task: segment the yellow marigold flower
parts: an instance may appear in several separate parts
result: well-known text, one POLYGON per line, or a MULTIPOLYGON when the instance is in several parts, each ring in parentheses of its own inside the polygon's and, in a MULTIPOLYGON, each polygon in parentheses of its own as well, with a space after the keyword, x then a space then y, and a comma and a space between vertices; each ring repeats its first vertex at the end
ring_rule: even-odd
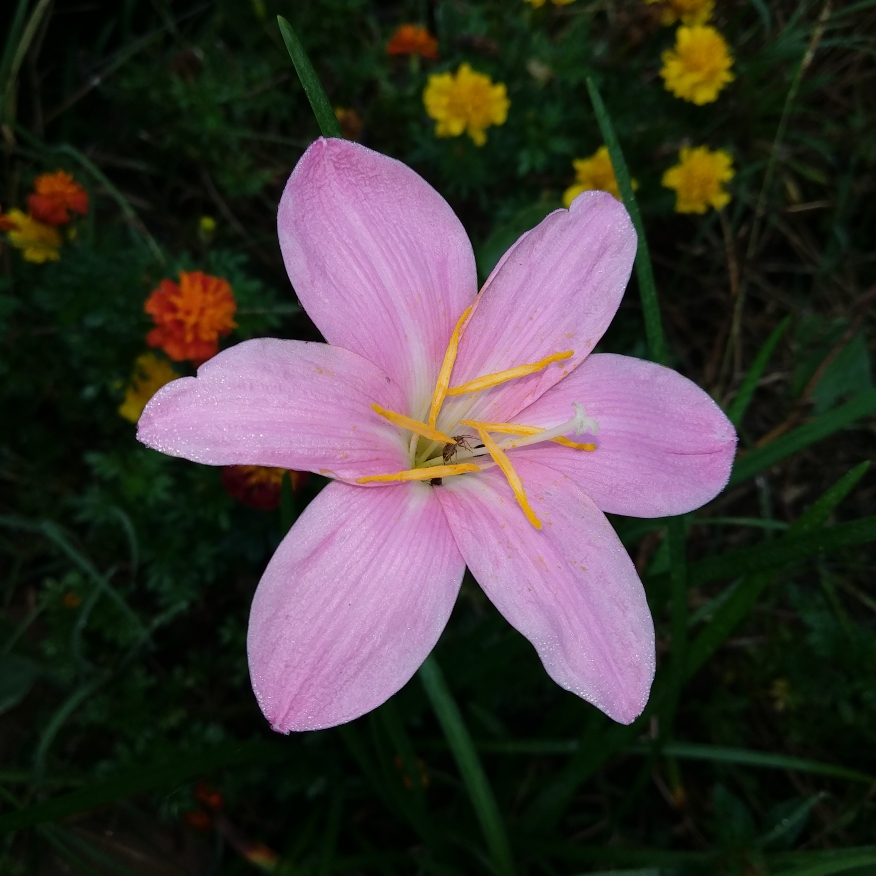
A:
MULTIPOLYGON (((546 0, 524 0, 531 4, 535 8, 539 8, 545 4, 546 0)), ((575 0, 551 0, 552 3, 557 6, 561 6, 568 5, 575 0)))
POLYGON ((147 403, 160 388, 179 376, 174 370, 167 360, 160 358, 150 351, 139 356, 135 361, 135 368, 122 405, 118 409, 118 413, 125 419, 133 423, 138 421, 147 403))
MULTIPOLYGON (((617 200, 622 200, 613 168, 607 148, 604 144, 591 157, 584 159, 577 159, 573 161, 573 166, 576 172, 576 182, 563 193, 563 205, 568 208, 576 197, 584 191, 596 190, 605 191, 613 195, 617 200)), ((630 180, 634 189, 639 188, 636 180, 630 180)))
POLYGON ((666 171, 662 179, 662 186, 675 190, 677 197, 675 211, 681 213, 705 213, 709 206, 718 209, 723 208, 731 199, 723 184, 730 181, 735 174, 730 154, 722 150, 711 151, 706 147, 682 148, 680 152, 680 163, 666 171))
POLYGON ((18 209, 12 209, 6 214, 10 227, 8 237, 13 246, 21 250, 24 259, 29 262, 36 263, 42 263, 48 261, 56 261, 60 259, 59 249, 62 243, 62 237, 55 227, 35 220, 18 209))
POLYGON ((717 30, 708 26, 679 27, 674 49, 662 53, 663 68, 659 71, 665 82, 665 87, 676 96, 700 105, 714 101, 724 86, 735 78, 730 71, 734 61, 726 42, 717 30))
POLYGON ((459 136, 466 131, 477 146, 482 146, 486 141, 485 129, 492 125, 501 125, 505 123, 510 104, 504 83, 494 84, 489 76, 474 71, 467 63, 462 63, 456 74, 448 72, 431 75, 423 95, 424 105, 429 116, 437 121, 435 135, 439 137, 459 136))
POLYGON ((661 24, 670 26, 680 20, 685 26, 704 25, 710 18, 714 9, 714 0, 645 0, 647 5, 659 4, 661 13, 661 24))

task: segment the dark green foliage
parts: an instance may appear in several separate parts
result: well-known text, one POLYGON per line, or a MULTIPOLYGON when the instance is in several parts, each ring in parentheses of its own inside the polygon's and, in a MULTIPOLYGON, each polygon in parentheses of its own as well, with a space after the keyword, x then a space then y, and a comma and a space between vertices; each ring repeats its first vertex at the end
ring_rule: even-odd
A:
POLYGON ((277 874, 625 873, 629 876, 873 873, 876 868, 876 673, 873 449, 873 335, 876 132, 873 103, 875 4, 719 1, 714 20, 734 52, 736 80, 711 104, 698 108, 666 93, 657 72, 674 36, 640 0, 534 8, 520 0, 137 2, 16 1, 2 30, 2 208, 24 207, 35 176, 63 167, 87 187, 92 208, 64 241, 60 261, 31 265, 4 239, 0 271, 0 873, 248 873, 255 843, 275 850, 277 874), (414 166, 452 203, 472 238, 483 280, 517 237, 559 206, 576 158, 589 156, 606 140, 637 182, 642 235, 639 271, 600 349, 666 360, 710 392, 740 428, 740 452, 728 490, 707 507, 676 521, 613 519, 645 582, 657 629, 659 670, 649 706, 630 728, 616 724, 548 679, 531 646, 502 619, 469 575, 447 630, 421 676, 375 712, 340 728, 282 738, 270 732, 251 693, 246 662, 246 619, 255 586, 277 543, 325 482, 314 476, 297 492, 285 476, 277 511, 246 508, 225 492, 219 471, 148 451, 117 412, 152 323, 142 306, 159 281, 195 269, 228 279, 238 303, 237 327, 221 346, 258 336, 321 340, 288 284, 276 240, 276 202, 297 159, 320 131, 276 21, 288 19, 332 106, 353 108, 363 120, 362 143, 414 166), (507 85, 512 110, 480 149, 467 137, 438 139, 421 100, 429 75, 464 63, 507 85), (728 149, 737 169, 724 215, 680 216, 660 179, 686 144, 728 149), (402 22, 423 22, 439 39, 439 60, 386 56, 385 43, 402 22), (203 781, 223 795, 221 812, 205 802, 203 781))

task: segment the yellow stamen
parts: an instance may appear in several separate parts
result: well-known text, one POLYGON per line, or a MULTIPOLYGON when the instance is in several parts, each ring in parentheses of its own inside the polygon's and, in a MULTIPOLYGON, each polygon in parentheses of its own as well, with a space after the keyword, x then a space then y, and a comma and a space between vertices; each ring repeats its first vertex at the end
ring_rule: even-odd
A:
POLYGON ((542 370, 553 363, 573 357, 574 351, 570 350, 553 354, 537 362, 523 365, 480 377, 474 380, 456 387, 450 388, 446 391, 446 396, 455 396, 484 390, 511 380, 520 378, 542 370))
POLYGON ((542 524, 530 506, 521 481, 508 457, 484 429, 478 428, 478 432, 481 440, 491 456, 506 477, 517 501, 530 523, 538 530, 542 529, 542 524))
MULTIPOLYGON (((482 429, 493 433, 531 436, 546 432, 544 428, 510 423, 497 423, 463 420, 461 424, 477 429, 482 429)), ((596 444, 575 442, 562 436, 548 439, 563 446, 584 451, 594 451, 598 448, 596 444)))
POLYGON ((572 441, 564 437, 556 437, 550 440, 561 445, 575 449, 585 451, 594 451, 597 449, 597 445, 592 443, 581 443, 572 441))
POLYGON ((393 412, 383 408, 379 405, 374 403, 369 406, 378 414, 394 424, 430 440, 443 443, 450 443, 454 441, 453 437, 448 436, 434 428, 404 415, 393 412))
POLYGON ((519 424, 507 423, 498 423, 466 420, 462 420, 459 425, 465 425, 477 429, 482 429, 489 432, 503 434, 528 435, 535 435, 545 431, 543 428, 519 424))
POLYGON ((449 389, 452 372, 458 352, 459 340, 462 330, 467 322, 473 308, 472 304, 463 312, 452 333, 436 383, 430 408, 428 419, 429 426, 434 428, 439 414, 449 389))
POLYGON ((463 463, 465 464, 447 465, 407 470, 394 473, 368 476, 357 478, 355 482, 361 484, 375 482, 403 482, 428 480, 469 473, 482 470, 480 466, 472 463, 463 463))

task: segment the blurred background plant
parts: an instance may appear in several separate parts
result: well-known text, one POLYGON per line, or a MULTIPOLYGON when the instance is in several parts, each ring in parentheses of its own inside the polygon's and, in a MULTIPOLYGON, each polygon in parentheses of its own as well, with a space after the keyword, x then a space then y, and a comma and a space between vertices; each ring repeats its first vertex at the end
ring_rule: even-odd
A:
MULTIPOLYGON (((317 3, 14 0, 3 10, 0 328, 0 533, 3 611, 0 656, 0 873, 469 873, 786 874, 876 873, 876 663, 872 454, 876 392, 872 386, 876 131, 876 2, 417 0, 321 0, 317 3), (156 388, 229 344, 257 335, 319 340, 286 279, 273 226, 279 194, 295 162, 319 130, 277 30, 276 14, 289 18, 320 75, 344 135, 410 164, 448 198, 471 234, 483 279, 515 238, 561 204, 566 190, 602 186, 618 196, 632 175, 652 259, 670 364, 710 391, 740 429, 740 456, 726 493, 680 522, 613 520, 642 573, 657 626, 659 675, 646 715, 625 729, 551 683, 528 644, 508 627, 469 579, 435 655, 453 698, 425 674, 371 715, 341 728, 280 739, 269 731, 249 689, 245 656, 247 608, 266 559, 324 481, 270 469, 211 469, 158 455, 135 443, 133 421, 156 388), (628 166, 622 174, 588 96, 588 80, 600 91, 628 166)), ((639 283, 640 271, 600 349, 647 357, 639 283)))

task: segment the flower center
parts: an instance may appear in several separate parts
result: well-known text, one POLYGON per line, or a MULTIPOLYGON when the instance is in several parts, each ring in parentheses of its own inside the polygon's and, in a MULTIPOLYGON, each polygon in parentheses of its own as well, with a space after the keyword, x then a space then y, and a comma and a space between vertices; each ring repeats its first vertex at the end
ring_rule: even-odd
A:
POLYGON ((459 319, 450 338, 433 394, 426 423, 372 404, 371 408, 382 417, 410 433, 410 453, 412 468, 404 471, 358 478, 357 483, 383 483, 428 480, 434 486, 441 485, 443 478, 474 473, 498 466, 507 479, 517 501, 530 523, 539 530, 543 526, 529 503, 521 480, 514 468, 508 453, 518 448, 548 441, 579 451, 594 451, 598 445, 573 441, 566 437, 571 431, 576 437, 587 431, 597 435, 598 422, 586 416, 583 405, 573 402, 574 414, 571 420, 549 429, 532 425, 490 422, 463 419, 449 431, 456 433, 458 427, 466 427, 467 432, 452 434, 438 430, 436 424, 447 397, 478 393, 502 384, 540 371, 552 364, 573 357, 573 350, 555 353, 541 360, 486 375, 452 388, 450 382, 462 332, 473 310, 471 305, 459 319), (497 441, 494 435, 513 436, 497 441))

